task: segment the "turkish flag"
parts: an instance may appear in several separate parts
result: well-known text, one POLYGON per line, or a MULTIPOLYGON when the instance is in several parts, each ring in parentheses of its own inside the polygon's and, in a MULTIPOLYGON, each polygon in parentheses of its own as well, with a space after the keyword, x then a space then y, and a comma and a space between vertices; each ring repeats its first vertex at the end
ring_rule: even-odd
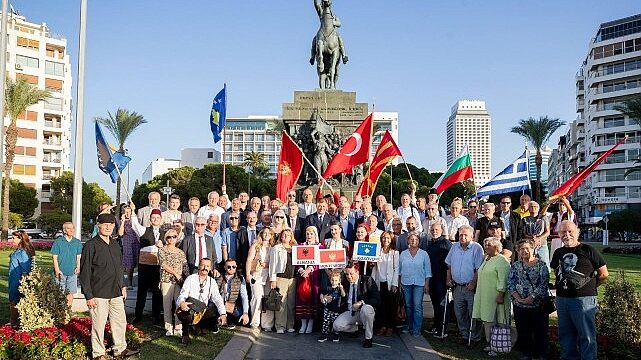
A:
POLYGON ((302 150, 284 130, 282 133, 282 143, 280 153, 280 158, 277 170, 277 185, 276 194, 277 198, 284 202, 287 202, 287 193, 292 189, 293 189, 302 171, 304 163, 302 150))
POLYGON ((373 128, 373 121, 372 117, 373 113, 370 113, 347 140, 335 155, 322 175, 322 177, 326 179, 334 175, 344 173, 351 173, 353 167, 365 163, 369 160, 373 128))
POLYGON ((364 196, 371 196, 374 192, 378 180, 385 167, 397 156, 402 156, 401 152, 394 140, 390 132, 387 129, 377 149, 366 176, 363 180, 358 189, 357 194, 364 196))

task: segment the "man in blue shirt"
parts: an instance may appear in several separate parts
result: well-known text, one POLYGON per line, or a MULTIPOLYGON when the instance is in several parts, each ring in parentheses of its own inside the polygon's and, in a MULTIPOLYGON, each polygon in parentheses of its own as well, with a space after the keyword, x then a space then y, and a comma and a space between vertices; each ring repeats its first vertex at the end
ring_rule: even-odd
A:
POLYGON ((51 251, 53 259, 54 272, 56 280, 61 288, 66 293, 67 305, 71 308, 73 301, 73 296, 77 291, 77 287, 78 275, 80 271, 80 259, 82 251, 82 245, 81 241, 73 236, 75 229, 74 225, 70 222, 63 223, 63 235, 57 238, 54 242, 51 251))
POLYGON ((230 226, 224 229, 222 233, 223 249, 227 248, 223 253, 223 260, 232 259, 236 260, 237 256, 237 240, 240 229, 240 217, 238 212, 231 212, 229 218, 230 226))
POLYGON ((213 268, 218 270, 223 260, 223 251, 222 249, 224 245, 223 241, 219 227, 220 221, 220 217, 216 214, 211 214, 208 219, 207 223, 207 227, 204 234, 211 236, 214 241, 215 256, 213 268))
MULTIPOLYGON (((444 262, 448 265, 446 283, 447 287, 453 288, 454 311, 456 316, 459 333, 462 337, 467 338, 470 331, 472 311, 474 300, 474 294, 477 282, 477 271, 480 267, 483 261, 484 253, 483 247, 477 243, 472 241, 474 234, 474 229, 468 225, 464 225, 459 228, 459 242, 453 244, 444 262)), ((481 335, 481 323, 477 322, 472 329, 471 340, 475 342, 480 341, 481 335)))

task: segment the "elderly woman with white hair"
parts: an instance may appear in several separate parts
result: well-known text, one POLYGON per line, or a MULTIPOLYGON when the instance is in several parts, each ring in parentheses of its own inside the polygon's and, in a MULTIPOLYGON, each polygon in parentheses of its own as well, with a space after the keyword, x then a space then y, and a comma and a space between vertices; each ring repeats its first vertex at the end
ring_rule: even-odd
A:
MULTIPOLYGON (((510 271, 510 263, 505 257, 501 255, 502 247, 500 238, 495 237, 491 237, 484 240, 485 259, 478 271, 478 279, 473 308, 472 317, 475 319, 480 319, 484 325, 486 339, 489 343, 490 335, 490 330, 496 321, 500 323, 506 323, 505 316, 507 311, 505 305, 508 275, 510 271)), ((483 351, 490 351, 489 345, 483 351)))

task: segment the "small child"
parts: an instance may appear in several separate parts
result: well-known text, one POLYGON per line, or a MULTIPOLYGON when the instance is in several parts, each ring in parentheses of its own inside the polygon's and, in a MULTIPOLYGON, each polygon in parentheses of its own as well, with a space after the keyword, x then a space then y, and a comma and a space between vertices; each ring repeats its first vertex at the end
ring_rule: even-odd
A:
POLYGON ((318 338, 318 342, 324 342, 330 339, 334 342, 338 342, 339 340, 338 333, 333 331, 333 324, 335 320, 340 314, 340 308, 342 300, 346 297, 345 291, 341 284, 341 271, 333 271, 330 275, 330 286, 322 290, 320 296, 320 300, 324 307, 323 314, 322 335, 318 338))

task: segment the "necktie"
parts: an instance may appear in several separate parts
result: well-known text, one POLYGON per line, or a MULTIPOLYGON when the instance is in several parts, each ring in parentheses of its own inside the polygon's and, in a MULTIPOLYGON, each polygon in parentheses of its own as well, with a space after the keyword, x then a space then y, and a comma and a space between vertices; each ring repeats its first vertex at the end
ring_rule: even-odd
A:
POLYGON ((323 215, 319 215, 319 221, 321 225, 323 221, 323 215))
POLYGON ((200 236, 199 238, 198 236, 199 248, 199 254, 198 265, 200 262, 200 260, 202 260, 204 256, 203 255, 203 249, 202 240, 202 236, 200 236))
POLYGON ((256 237, 256 230, 252 229, 250 231, 250 243, 251 245, 254 241, 256 237))
POLYGON ((353 304, 354 304, 356 300, 357 294, 356 284, 352 284, 352 289, 351 294, 352 292, 351 298, 349 302, 349 307, 352 312, 352 315, 354 315, 353 304))
POLYGON ((291 226, 292 229, 296 229, 295 228, 296 223, 295 218, 290 218, 291 226))

